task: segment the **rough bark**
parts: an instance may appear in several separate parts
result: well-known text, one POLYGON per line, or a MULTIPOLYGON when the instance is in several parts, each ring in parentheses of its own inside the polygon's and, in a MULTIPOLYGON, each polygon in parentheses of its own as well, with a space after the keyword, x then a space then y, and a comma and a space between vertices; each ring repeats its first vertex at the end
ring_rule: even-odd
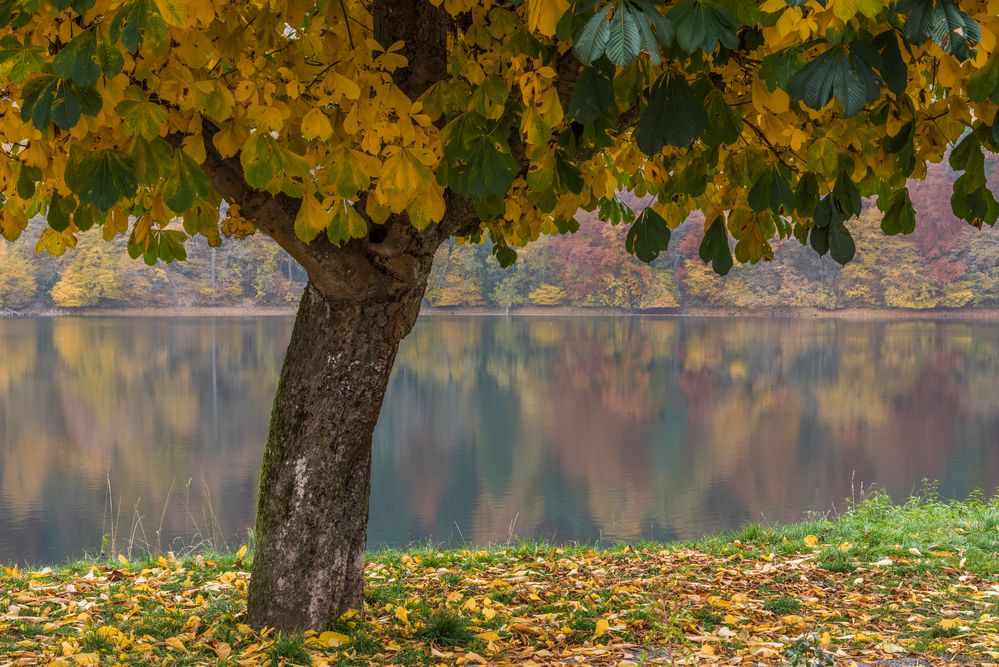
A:
POLYGON ((310 282, 301 302, 280 380, 263 461, 257 513, 257 539, 248 604, 249 620, 255 625, 288 630, 321 629, 347 609, 362 607, 363 569, 369 493, 372 435, 400 340, 409 332, 415 322, 434 254, 426 247, 415 256, 409 281, 397 283, 398 292, 373 296, 363 301, 342 301, 325 295, 310 282))
MULTIPOLYGON (((447 191, 445 220, 418 233, 404 216, 392 216, 384 225, 369 224, 370 236, 336 248, 322 235, 310 244, 297 239, 293 224, 300 202, 294 198, 255 191, 246 184, 238 157, 222 158, 210 138, 217 128, 204 124, 207 156, 204 167, 216 190, 228 200, 239 203, 241 210, 305 268, 310 280, 302 300, 281 375, 262 466, 256 528, 256 546, 249 592, 248 622, 287 631, 324 628, 347 609, 362 607, 364 554, 368 509, 372 436, 399 343, 415 323, 436 249, 447 237, 473 233, 480 225, 470 202, 447 191)), ((376 39, 387 45, 402 39, 409 66, 394 73, 396 84, 413 99, 446 74, 446 38, 452 22, 446 12, 430 3, 410 0, 376 0, 372 7, 376 39)))

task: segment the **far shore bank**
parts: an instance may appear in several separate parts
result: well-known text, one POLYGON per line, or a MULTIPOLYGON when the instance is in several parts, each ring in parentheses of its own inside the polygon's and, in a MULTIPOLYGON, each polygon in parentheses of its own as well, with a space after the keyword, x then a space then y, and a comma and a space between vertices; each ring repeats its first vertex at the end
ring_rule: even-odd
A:
MULTIPOLYGON (((420 316, 435 317, 599 317, 702 318, 724 317, 729 318, 762 318, 784 320, 831 319, 876 321, 915 320, 999 321, 999 309, 930 309, 926 310, 900 309, 851 308, 832 310, 799 307, 793 308, 744 309, 727 307, 717 307, 634 310, 564 306, 529 306, 506 309, 490 307, 440 307, 424 306, 420 316)), ((0 309, 0 319, 84 317, 294 317, 296 307, 245 306, 184 306, 112 308, 102 307, 73 309, 55 308, 40 310, 15 311, 0 309)))

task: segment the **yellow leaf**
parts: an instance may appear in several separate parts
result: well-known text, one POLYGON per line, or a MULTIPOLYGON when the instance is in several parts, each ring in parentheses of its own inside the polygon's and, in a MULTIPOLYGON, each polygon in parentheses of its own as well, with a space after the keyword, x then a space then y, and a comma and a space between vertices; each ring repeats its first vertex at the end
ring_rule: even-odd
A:
POLYGON ((809 534, 804 538, 804 542, 808 545, 813 547, 819 545, 819 538, 813 534, 809 534))
POLYGON ((206 152, 202 136, 200 134, 196 135, 189 135, 185 137, 182 143, 183 150, 198 164, 202 164, 206 158, 206 152))
POLYGON ((957 618, 950 619, 943 619, 938 623, 938 627, 945 629, 951 629, 957 627, 961 624, 961 620, 957 618))
POLYGON ((302 135, 305 139, 310 140, 317 139, 325 141, 331 138, 333 133, 333 129, 331 124, 325 113, 320 108, 313 108, 303 117, 301 126, 302 130, 302 135))
POLYGON ((484 641, 496 641, 500 640, 499 634, 494 631, 488 631, 476 634, 475 637, 484 641))
MULTIPOLYGON (((185 27, 188 22, 188 7, 187 3, 174 0, 154 0, 154 3, 167 24, 174 27, 185 27)), ((190 3, 193 4, 201 4, 199 3, 190 3)))
POLYGON ((559 20, 569 7, 568 0, 526 0, 527 20, 529 30, 538 32, 547 36, 554 36, 557 24, 559 20))
POLYGON ((212 141, 216 148, 223 157, 230 157, 236 154, 249 136, 248 130, 241 123, 231 122, 223 125, 221 129, 213 135, 212 141))
POLYGON ((443 218, 445 211, 445 203, 443 197, 436 187, 430 187, 420 193, 413 201, 407 209, 410 221, 418 230, 422 230, 432 222, 438 222, 443 218))
POLYGON ((429 168, 424 164, 410 151, 405 149, 401 149, 396 151, 384 161, 382 174, 377 187, 383 198, 383 202, 392 212, 400 213, 422 192, 430 188, 433 182, 433 175, 429 168))
POLYGON ((607 633, 609 629, 609 622, 605 619, 597 619, 595 626, 595 630, 591 639, 595 639, 607 633))
POLYGON ((332 219, 332 215, 328 210, 326 204, 310 194, 303 198, 296 219, 295 229, 300 238, 310 241, 315 238, 315 234, 327 227, 332 219))
POLYGON ((360 96, 360 88, 356 82, 336 72, 332 72, 332 79, 334 83, 334 87, 338 94, 334 96, 334 101, 339 101, 341 97, 351 100, 357 100, 360 96))
POLYGON ((326 647, 337 647, 350 641, 350 637, 344 634, 332 631, 325 631, 319 635, 318 639, 321 644, 326 647))
POLYGON ((551 127, 538 113, 534 107, 527 107, 522 114, 521 123, 521 130, 524 136, 526 143, 534 145, 546 144, 552 138, 552 131, 551 127))
POLYGON ((98 654, 94 653, 82 653, 74 656, 74 660, 79 667, 97 667, 100 663, 100 658, 98 654))
POLYGON ((243 544, 237 551, 235 555, 236 559, 240 559, 246 555, 247 551, 247 546, 243 544))
POLYGON ((394 610, 394 614, 396 618, 408 626, 409 625, 408 616, 408 611, 405 607, 397 605, 394 610))
POLYGON ((179 638, 175 637, 171 637, 165 640, 165 644, 170 647, 182 652, 186 652, 187 650, 183 642, 179 638))
POLYGON ((119 554, 117 558, 118 560, 122 565, 129 566, 129 562, 126 557, 122 554, 119 554))

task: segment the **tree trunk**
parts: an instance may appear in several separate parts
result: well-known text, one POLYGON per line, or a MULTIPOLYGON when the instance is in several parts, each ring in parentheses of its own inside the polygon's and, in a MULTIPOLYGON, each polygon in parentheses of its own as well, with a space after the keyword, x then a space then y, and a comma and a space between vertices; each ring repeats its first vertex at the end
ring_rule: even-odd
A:
POLYGON ((393 290, 371 291, 361 300, 339 300, 327 296, 311 280, 303 295, 281 375, 263 460, 256 524, 256 547, 247 608, 251 625, 268 626, 284 631, 321 630, 348 609, 363 607, 363 568, 369 501, 372 436, 400 341, 411 329, 417 316, 433 258, 433 247, 410 256, 406 271, 393 273, 393 290))

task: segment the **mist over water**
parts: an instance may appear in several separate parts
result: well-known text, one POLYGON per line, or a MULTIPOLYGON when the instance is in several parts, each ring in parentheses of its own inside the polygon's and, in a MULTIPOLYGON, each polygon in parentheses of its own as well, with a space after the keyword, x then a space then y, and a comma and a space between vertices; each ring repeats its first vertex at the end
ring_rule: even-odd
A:
MULTIPOLYGON (((872 322, 734 319, 434 317, 423 318, 402 345, 375 437, 369 543, 373 546, 425 541, 484 544, 521 536, 578 541, 690 538, 755 521, 794 521, 809 511, 829 511, 874 482, 900 499, 932 478, 944 496, 961 497, 977 488, 992 492, 999 483, 999 324, 987 322, 872 322)), ((258 467, 291 318, 65 318, 0 321, 0 562, 49 563, 98 552, 113 526, 117 552, 132 544, 178 548, 204 538, 239 546, 253 522, 258 467)))

